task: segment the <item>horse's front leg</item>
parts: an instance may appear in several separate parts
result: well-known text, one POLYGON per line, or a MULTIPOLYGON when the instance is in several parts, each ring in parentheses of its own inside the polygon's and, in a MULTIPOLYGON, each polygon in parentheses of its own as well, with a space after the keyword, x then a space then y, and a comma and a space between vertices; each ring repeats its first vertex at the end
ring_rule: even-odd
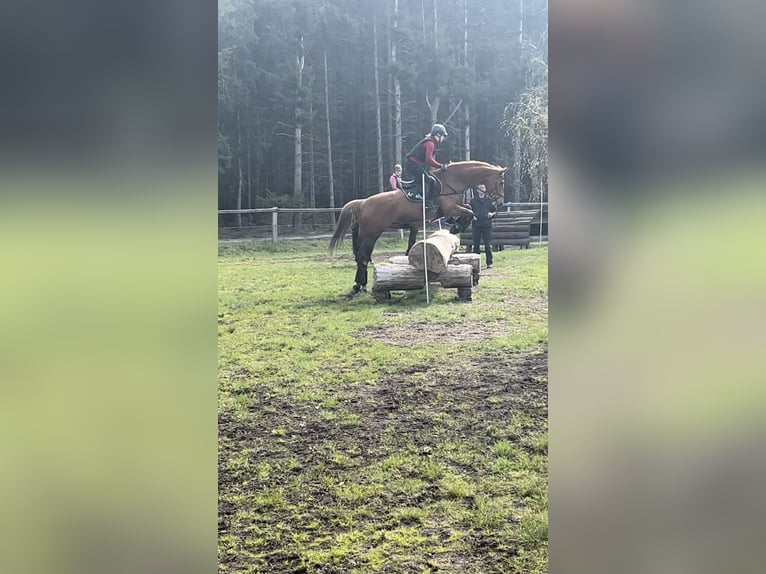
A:
POLYGON ((458 221, 450 228, 450 233, 455 234, 463 233, 473 219, 474 214, 472 210, 460 205, 454 205, 450 211, 449 216, 454 218, 458 221))
POLYGON ((458 234, 462 233, 470 226, 472 221, 472 217, 467 216, 461 217, 457 219, 456 224, 450 228, 450 233, 454 234, 458 234))
POLYGON ((472 219, 474 215, 473 211, 469 208, 461 205, 456 204, 451 206, 444 215, 448 217, 453 217, 458 218, 465 217, 469 217, 472 219))
POLYGON ((368 262, 362 257, 358 255, 356 259, 357 269, 356 267, 355 283, 352 290, 356 293, 366 291, 368 268, 367 270, 368 262))
POLYGON ((357 265, 355 277, 355 283, 352 289, 354 293, 358 293, 364 290, 367 280, 367 263, 361 255, 360 250, 360 245, 359 230, 358 226, 354 226, 352 230, 352 251, 357 265))

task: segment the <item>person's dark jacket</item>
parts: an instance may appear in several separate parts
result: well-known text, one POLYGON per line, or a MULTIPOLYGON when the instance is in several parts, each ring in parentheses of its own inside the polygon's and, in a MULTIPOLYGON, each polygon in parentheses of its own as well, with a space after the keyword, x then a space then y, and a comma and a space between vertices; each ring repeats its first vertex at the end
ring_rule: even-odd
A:
POLYGON ((443 167, 443 164, 439 163, 434 157, 436 142, 430 134, 418 142, 406 156, 406 160, 407 160, 421 167, 426 166, 433 168, 439 168, 443 167))
POLYGON ((476 219, 473 223, 473 226, 485 228, 492 226, 492 220, 487 216, 491 213, 493 214, 497 213, 498 209, 494 201, 493 201, 488 197, 480 198, 476 195, 470 202, 470 207, 473 212, 476 219))

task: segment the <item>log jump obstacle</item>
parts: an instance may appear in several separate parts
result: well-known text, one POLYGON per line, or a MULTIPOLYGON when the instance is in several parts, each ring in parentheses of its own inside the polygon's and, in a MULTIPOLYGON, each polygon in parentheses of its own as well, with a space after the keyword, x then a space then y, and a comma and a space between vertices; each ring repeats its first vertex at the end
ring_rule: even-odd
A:
POLYGON ((458 258, 455 253, 459 246, 459 238, 445 230, 439 230, 424 241, 420 241, 413 246, 408 257, 400 256, 391 258, 391 263, 378 264, 374 266, 372 294, 376 301, 391 299, 391 290, 412 290, 421 289, 426 286, 426 266, 428 283, 438 283, 444 287, 457 289, 458 299, 462 301, 472 301, 471 286, 478 283, 478 275, 475 270, 478 266, 478 258, 473 254, 477 261, 475 266, 472 258, 458 258))
MULTIPOLYGON (((472 271, 472 285, 477 287, 480 277, 480 255, 473 253, 456 253, 458 252, 452 254, 448 262, 449 265, 455 265, 466 264, 471 265, 472 271)), ((401 255, 389 257, 389 263, 400 265, 409 265, 409 256, 401 255)))

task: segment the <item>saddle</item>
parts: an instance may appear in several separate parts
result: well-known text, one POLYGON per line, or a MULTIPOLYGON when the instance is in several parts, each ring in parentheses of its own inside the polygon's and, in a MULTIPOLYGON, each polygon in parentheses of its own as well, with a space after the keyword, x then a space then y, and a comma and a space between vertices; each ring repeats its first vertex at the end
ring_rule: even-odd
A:
MULTIPOLYGON (((422 202, 421 183, 418 179, 408 181, 402 180, 401 183, 403 193, 408 201, 420 203, 422 202)), ((427 199, 433 200, 441 194, 441 183, 436 177, 432 181, 426 178, 426 187, 428 188, 427 199)))

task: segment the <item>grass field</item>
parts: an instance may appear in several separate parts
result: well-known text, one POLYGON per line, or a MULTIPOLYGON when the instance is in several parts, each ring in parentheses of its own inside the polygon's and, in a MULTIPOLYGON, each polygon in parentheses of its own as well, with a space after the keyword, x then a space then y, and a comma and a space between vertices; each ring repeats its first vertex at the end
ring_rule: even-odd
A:
MULTIPOLYGON (((332 258, 327 254, 327 242, 287 242, 274 249, 266 242, 219 246, 219 572, 350 573, 387 572, 533 573, 547 572, 547 248, 497 252, 493 269, 483 272, 471 303, 457 303, 454 289, 432 288, 430 305, 422 292, 393 292, 393 300, 376 304, 369 294, 349 296, 355 269, 348 244, 332 258)), ((372 258, 377 262, 404 251, 403 241, 381 240, 372 258)))

